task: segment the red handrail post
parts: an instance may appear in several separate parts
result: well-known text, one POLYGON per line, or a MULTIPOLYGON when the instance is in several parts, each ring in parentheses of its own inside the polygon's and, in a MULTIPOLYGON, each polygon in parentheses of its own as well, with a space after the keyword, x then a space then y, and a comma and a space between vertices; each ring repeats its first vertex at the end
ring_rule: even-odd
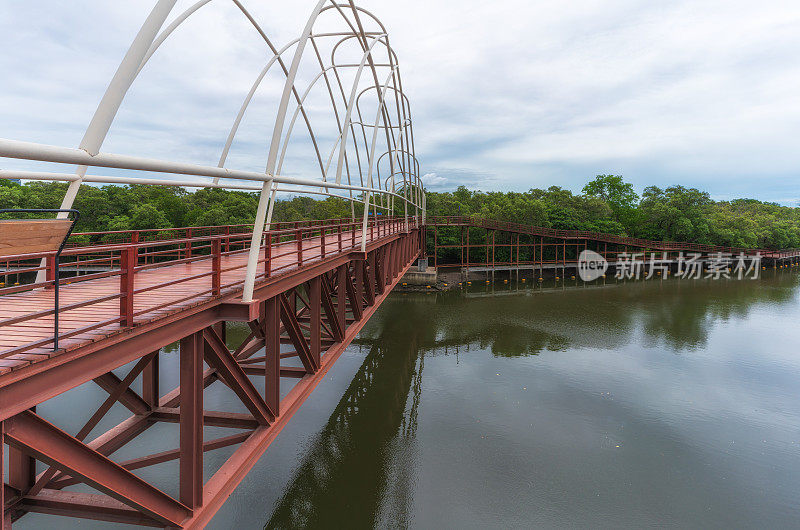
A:
MULTIPOLYGON (((131 244, 137 245, 140 241, 141 236, 139 231, 133 231, 131 234, 131 241, 130 239, 131 244)), ((145 254, 144 264, 146 265, 147 263, 147 255, 145 254)), ((113 258, 112 256, 111 265, 113 268, 113 258)))
POLYGON ((211 240, 212 250, 212 259, 211 263, 212 267, 212 296, 218 296, 221 292, 221 241, 218 237, 211 240))
POLYGON ((132 245, 121 250, 120 300, 120 308, 121 326, 126 327, 133 326, 134 300, 134 292, 135 286, 134 281, 138 255, 138 246, 132 245))
POLYGON ((45 289, 51 289, 55 287, 55 283, 56 271, 55 272, 56 264, 55 255, 50 255, 46 257, 46 280, 48 284, 45 289), (52 284, 48 283, 52 281, 52 284))
POLYGON ((302 265, 303 260, 302 235, 302 230, 297 228, 296 233, 297 252, 298 266, 302 265))
POLYGON ((321 245, 321 257, 324 258, 326 254, 326 248, 325 227, 323 226, 320 231, 321 245))
POLYGON ((342 250, 342 226, 340 222, 337 227, 338 247, 339 252, 343 251, 342 250))
POLYGON ((266 235, 265 250, 265 277, 271 277, 271 262, 272 238, 272 234, 268 231, 266 235))
POLYGON ((185 258, 191 258, 192 254, 192 245, 191 241, 192 235, 192 228, 188 228, 186 232, 187 242, 186 240, 185 247, 185 258))

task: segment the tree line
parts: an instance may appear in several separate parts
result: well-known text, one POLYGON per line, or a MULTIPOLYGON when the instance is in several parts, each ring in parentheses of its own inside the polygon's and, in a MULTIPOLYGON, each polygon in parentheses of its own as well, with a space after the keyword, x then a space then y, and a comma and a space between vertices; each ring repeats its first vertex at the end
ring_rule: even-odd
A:
MULTIPOLYGON (((752 199, 713 201, 707 192, 681 186, 647 187, 640 196, 619 175, 599 175, 578 193, 556 186, 519 192, 494 192, 472 191, 462 186, 451 192, 427 192, 427 215, 432 216, 466 215, 561 229, 588 230, 658 240, 672 240, 740 247, 777 249, 800 247, 800 209, 752 199)), ((259 198, 253 193, 209 188, 191 192, 183 188, 133 185, 123 186, 82 186, 74 205, 81 212, 80 231, 134 230, 252 223, 259 198)), ((57 208, 66 190, 66 183, 30 182, 23 184, 0 180, 0 208, 57 208)), ((311 219, 342 218, 352 215, 348 200, 330 197, 319 200, 308 196, 276 201, 273 218, 276 222, 311 219)), ((356 203, 355 210, 358 216, 364 210, 356 203)))

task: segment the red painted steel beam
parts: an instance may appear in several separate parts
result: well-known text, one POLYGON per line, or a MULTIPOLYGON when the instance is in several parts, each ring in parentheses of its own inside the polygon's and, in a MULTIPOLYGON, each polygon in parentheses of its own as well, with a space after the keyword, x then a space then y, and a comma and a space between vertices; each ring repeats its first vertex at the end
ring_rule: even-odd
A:
POLYGON ((180 444, 179 467, 179 497, 182 504, 194 509, 203 505, 203 399, 203 358, 204 342, 202 332, 195 332, 180 341, 180 396, 179 430, 180 444))
POLYGON ((270 410, 251 381, 239 365, 236 360, 213 328, 206 328, 202 333, 205 340, 205 359, 209 366, 217 371, 219 377, 227 381, 229 386, 260 424, 268 424, 271 417, 276 415, 275 411, 270 410))
POLYGON ((282 293, 279 297, 281 322, 282 321, 284 326, 301 361, 307 372, 312 373, 316 370, 311 356, 311 350, 304 336, 297 320, 296 314, 292 309, 286 296, 282 293))
MULTIPOLYGON (((121 462, 120 465, 128 470, 135 470, 179 459, 181 450, 179 448, 171 450, 157 453, 121 462)), ((203 451, 206 452, 234 445, 241 443, 251 435, 253 431, 250 431, 206 441, 203 444, 203 451)), ((71 478, 65 478, 54 484, 54 489, 61 489, 79 483, 79 481, 71 478)))
POLYGON ((321 292, 321 301, 322 307, 325 313, 325 316, 335 341, 338 342, 342 340, 344 335, 343 329, 336 311, 333 301, 333 291, 329 279, 325 276, 322 277, 321 292))
POLYGON ((147 405, 148 409, 151 410, 159 406, 160 387, 159 352, 160 351, 156 351, 152 358, 145 368, 142 375, 142 398, 147 405))
POLYGON ((52 515, 74 517, 140 526, 164 528, 164 524, 114 499, 103 495, 58 491, 60 490, 45 489, 35 496, 26 496, 21 499, 20 508, 26 511, 52 515))
MULTIPOLYGON (((198 529, 204 528, 256 462, 330 369, 336 361, 389 294, 399 280, 400 275, 391 284, 387 291, 377 299, 375 304, 365 309, 362 318, 351 325, 346 331, 345 340, 332 346, 323 357, 320 371, 307 375, 297 383, 281 402, 281 414, 273 425, 259 427, 234 453, 231 457, 213 476, 206 484, 204 491, 205 503, 202 510, 197 511, 190 520, 185 523, 185 528, 198 529)), ((409 269, 409 264, 402 269, 403 274, 409 269)))
POLYGON ((310 346, 311 358, 314 364, 315 371, 319 368, 321 356, 321 309, 322 304, 321 297, 321 277, 312 278, 307 284, 309 294, 310 324, 310 346))
POLYGON ((0 530, 6 530, 7 527, 6 522, 6 511, 5 506, 6 502, 5 471, 5 451, 4 428, 4 422, 0 421, 0 485, 3 485, 0 489, 0 530))
POLYGON ((81 478, 83 482, 140 511, 168 525, 179 526, 192 515, 191 510, 106 457, 88 447, 68 434, 31 412, 27 411, 17 415, 6 421, 6 443, 31 454, 37 459, 59 469, 72 476, 81 478))
MULTIPOLYGON (((255 418, 248 414, 220 411, 204 411, 203 416, 203 424, 209 426, 248 429, 256 429, 260 424, 255 418)), ((176 408, 161 407, 154 410, 150 417, 151 421, 159 421, 171 423, 179 423, 180 419, 180 409, 176 408)))
POLYGON ((347 290, 345 286, 348 280, 348 275, 347 266, 343 265, 336 269, 336 293, 337 305, 336 309, 338 326, 342 333, 342 341, 344 336, 344 335, 347 324, 346 314, 347 294, 347 290))
MULTIPOLYGON (((141 358, 114 390, 110 392, 108 397, 101 405, 75 436, 76 440, 83 441, 102 419, 116 402, 120 399, 124 392, 128 390, 130 385, 157 353, 156 351, 148 356, 141 358)), ((55 476, 56 472, 55 468, 49 468, 41 475, 33 486, 27 493, 28 496, 34 496, 45 487, 50 480, 55 476)))
MULTIPOLYGON (((243 304, 236 298, 241 294, 233 293, 220 299, 212 299, 181 311, 116 333, 97 341, 3 375, 0 379, 0 420, 14 415, 123 365, 142 357, 144 352, 149 352, 180 340, 189 332, 199 330, 223 320, 254 320, 257 315, 258 303, 243 304)), ((306 265, 300 270, 288 271, 285 275, 274 276, 257 288, 255 296, 259 300, 263 300, 306 282, 311 278, 349 262, 353 256, 364 256, 359 252, 340 254, 306 265)), ((374 249, 401 236, 396 234, 379 241, 368 242, 367 249, 374 249)))
POLYGON ((273 422, 280 413, 280 314, 281 313, 279 297, 274 297, 266 300, 263 304, 264 317, 262 326, 265 338, 265 401, 269 408, 275 414, 269 419, 273 422))

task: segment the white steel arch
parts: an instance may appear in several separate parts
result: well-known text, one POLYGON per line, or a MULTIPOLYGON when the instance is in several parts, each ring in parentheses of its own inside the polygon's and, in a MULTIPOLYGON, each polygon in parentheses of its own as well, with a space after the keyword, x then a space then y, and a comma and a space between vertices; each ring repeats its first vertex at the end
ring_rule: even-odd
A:
POLYGON ((413 152, 413 138, 410 102, 401 85, 398 55, 390 44, 386 28, 376 16, 351 1, 317 0, 300 36, 276 47, 242 0, 231 0, 237 9, 261 37, 271 52, 265 65, 250 88, 225 139, 217 167, 99 152, 132 83, 168 38, 198 10, 215 0, 199 0, 168 22, 177 0, 157 0, 108 86, 77 149, 0 139, 0 157, 77 165, 75 174, 46 171, 0 171, 0 177, 69 182, 61 207, 71 208, 82 182, 98 183, 223 188, 259 192, 259 197, 243 294, 244 300, 251 300, 264 227, 270 223, 277 193, 308 194, 339 197, 350 201, 355 216, 354 202, 363 200, 365 227, 370 206, 394 211, 395 200, 403 201, 408 226, 408 205, 417 213, 425 202, 419 180, 419 167, 413 152), (250 103, 275 64, 279 66, 284 85, 276 107, 276 116, 266 155, 264 173, 225 168, 233 144, 250 103), (298 144, 293 130, 299 117, 303 118, 320 172, 319 178, 288 176, 284 174, 289 146, 298 144), (103 167, 168 174, 172 177, 87 175, 88 167, 103 167), (329 115, 318 116, 309 111, 306 101, 319 86, 330 101, 329 115), (373 124, 363 120, 362 98, 374 89, 376 118, 373 124), (390 172, 385 183, 380 177, 380 161, 389 153, 390 172), (324 21, 341 25, 325 31, 315 29, 322 15, 331 12, 324 21), (379 136, 385 136, 385 153, 376 158, 379 136), (330 154, 326 164, 321 155, 322 144, 330 142, 330 154), (303 60, 309 53, 319 69, 306 73, 309 62, 303 60), (314 125, 333 126, 334 136, 315 129, 314 125), (358 45, 345 56, 344 43, 354 40, 358 45), (327 178, 335 155, 336 159, 335 178, 327 178), (402 188, 395 185, 395 175, 403 178, 402 188), (330 61, 323 49, 326 45, 330 47, 330 61), (283 57, 292 51, 291 62, 283 57))

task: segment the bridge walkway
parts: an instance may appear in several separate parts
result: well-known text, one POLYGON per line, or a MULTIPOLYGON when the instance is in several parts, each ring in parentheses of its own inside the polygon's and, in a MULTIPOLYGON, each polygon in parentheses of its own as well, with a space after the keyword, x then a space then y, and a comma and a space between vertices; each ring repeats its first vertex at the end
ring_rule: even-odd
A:
MULTIPOLYGON (((91 342, 100 340, 124 329, 124 315, 120 315, 121 268, 110 273, 88 275, 94 279, 84 280, 78 277, 62 280, 59 323, 60 349, 52 352, 54 289, 35 289, 0 296, 0 376, 28 365, 91 342)), ((248 256, 248 248, 219 253, 219 292, 213 291, 214 259, 206 255, 153 264, 136 266, 133 282, 134 287, 132 323, 138 325, 154 321, 212 298, 241 293, 248 256)), ((326 233, 324 248, 321 235, 297 239, 297 230, 283 236, 283 240, 262 249, 260 256, 261 282, 266 279, 264 269, 269 261, 270 277, 289 274, 335 254, 351 252, 361 246, 360 228, 353 224, 334 234, 326 233)), ((371 226, 366 239, 370 243, 396 233, 404 227, 400 220, 371 226)), ((131 249, 129 246, 84 248, 82 253, 131 249)), ((184 245, 185 241, 142 244, 139 248, 165 244, 184 245)), ((236 239, 242 241, 250 235, 239 234, 236 239)))

